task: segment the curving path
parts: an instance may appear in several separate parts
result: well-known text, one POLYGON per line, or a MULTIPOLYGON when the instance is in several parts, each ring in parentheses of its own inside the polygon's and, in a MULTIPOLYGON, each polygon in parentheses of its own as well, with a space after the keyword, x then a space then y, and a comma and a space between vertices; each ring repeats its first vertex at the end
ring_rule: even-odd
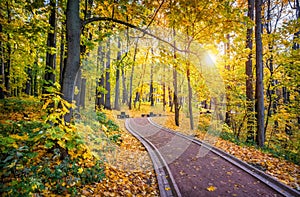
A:
POLYGON ((190 197, 213 196, 245 196, 249 197, 266 196, 300 196, 299 192, 277 181, 271 177, 247 164, 224 152, 209 145, 185 135, 180 134, 155 124, 148 118, 131 118, 126 120, 125 124, 127 129, 144 144, 152 159, 157 176, 161 196, 183 196, 190 197))

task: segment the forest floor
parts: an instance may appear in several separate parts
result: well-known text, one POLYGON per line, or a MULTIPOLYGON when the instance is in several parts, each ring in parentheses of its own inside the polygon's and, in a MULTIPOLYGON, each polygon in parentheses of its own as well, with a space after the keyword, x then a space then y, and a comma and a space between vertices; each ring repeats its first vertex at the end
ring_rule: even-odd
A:
MULTIPOLYGON (((2 125, 14 125, 13 130, 10 130, 8 134, 1 130, 1 168, 5 169, 1 173, 2 183, 0 188, 1 193, 5 191, 8 195, 12 192, 25 194, 25 187, 30 195, 46 194, 49 196, 71 196, 72 193, 78 193, 84 196, 159 196, 159 192, 156 177, 151 160, 142 144, 127 131, 124 126, 125 119, 116 119, 121 111, 103 111, 105 114, 109 124, 99 124, 95 118, 96 112, 82 111, 81 118, 76 123, 76 131, 84 142, 85 148, 83 154, 79 156, 72 168, 74 171, 72 176, 79 176, 82 180, 87 179, 89 168, 99 170, 94 173, 99 174, 104 173, 103 178, 97 182, 93 181, 85 182, 70 182, 67 177, 62 177, 61 172, 58 168, 63 166, 64 161, 57 159, 55 151, 58 148, 47 148, 47 144, 36 143, 35 133, 40 133, 41 126, 38 122, 38 127, 29 132, 29 137, 24 136, 25 128, 25 122, 29 122, 38 121, 43 122, 42 118, 45 114, 40 112, 41 108, 32 103, 27 107, 18 106, 20 101, 14 101, 15 103, 1 109, 0 122, 2 128, 7 128, 2 125), (35 164, 37 168, 44 168, 44 162, 49 166, 48 170, 57 173, 60 180, 54 179, 53 174, 41 175, 44 178, 39 178, 39 173, 47 173, 41 169, 36 172, 35 164), (22 148, 29 144, 36 147, 28 147, 38 155, 33 157, 31 152, 25 152, 22 148), (113 129, 113 131, 109 131, 109 127, 114 125, 115 122, 121 129, 113 129), (98 168, 94 163, 101 160, 101 168, 98 168), (20 158, 25 157, 21 154, 28 155, 27 159, 23 161, 20 158), (43 181, 47 182, 47 177, 52 179, 49 183, 43 183, 43 181), (94 156, 86 158, 87 152, 94 156), (18 158, 18 163, 14 162, 13 158, 18 158), (32 181, 26 185, 23 181, 32 181), (11 108, 18 108, 16 111, 11 108), (24 131, 20 131, 17 129, 23 129, 24 131), (31 134, 35 135, 31 138, 31 134), (32 145, 33 140, 35 144, 32 145)), ((293 188, 300 189, 299 166, 282 159, 263 152, 250 146, 239 146, 231 142, 217 138, 215 146, 253 165, 260 167, 267 173, 293 188)), ((165 113, 161 116, 152 118, 155 122, 177 131, 188 134, 192 132, 188 129, 189 121, 184 115, 180 116, 181 127, 176 127, 173 123, 173 113, 165 113)), ((126 112, 131 117, 141 117, 141 113, 146 113, 153 112, 157 114, 162 113, 162 108, 152 108, 142 106, 140 110, 134 110, 128 111, 125 106, 122 110, 126 112)), ((193 135, 200 139, 204 138, 207 133, 193 130, 193 135)))

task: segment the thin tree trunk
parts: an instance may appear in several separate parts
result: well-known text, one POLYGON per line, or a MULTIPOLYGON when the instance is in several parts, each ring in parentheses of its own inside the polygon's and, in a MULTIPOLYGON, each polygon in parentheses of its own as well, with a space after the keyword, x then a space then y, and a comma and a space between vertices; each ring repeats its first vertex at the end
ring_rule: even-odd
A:
POLYGON ((128 103, 128 96, 126 84, 126 75, 124 67, 122 65, 122 87, 123 91, 122 98, 122 103, 124 104, 128 103))
POLYGON ((150 100, 150 105, 153 106, 154 106, 154 94, 153 79, 153 64, 150 65, 151 69, 150 67, 151 71, 149 72, 151 72, 150 75, 150 90, 149 94, 150 100))
POLYGON ((116 110, 120 110, 120 106, 119 102, 120 98, 120 67, 121 61, 120 63, 121 59, 121 42, 119 37, 118 40, 118 48, 119 50, 117 54, 117 62, 116 73, 116 77, 115 94, 115 101, 114 106, 116 110))
MULTIPOLYGON (((246 90, 247 110, 247 138, 247 142, 254 142, 255 140, 254 135, 255 137, 254 129, 253 124, 254 126, 254 100, 253 91, 254 93, 253 86, 253 79, 252 62, 253 37, 253 29, 254 28, 250 27, 247 29, 247 33, 246 48, 250 49, 250 52, 248 56, 248 59, 246 63, 246 90)), ((248 0, 248 16, 250 20, 254 20, 254 0, 248 0)))
MULTIPOLYGON (((150 86, 149 90, 150 88, 149 95, 150 105, 153 106, 154 106, 154 94, 153 79, 153 63, 151 63, 150 68, 150 86)), ((154 54, 153 49, 152 47, 151 50, 152 55, 154 54)))
MULTIPOLYGON (((178 90, 177 73, 177 67, 176 62, 173 69, 173 86, 174 88, 173 99, 175 114, 175 125, 178 126, 179 126, 179 111, 180 109, 178 99, 178 90)), ((175 35, 176 37, 175 29, 173 29, 174 45, 175 46, 176 46, 175 35)), ((175 59, 177 58, 176 55, 176 50, 174 46, 174 54, 173 58, 175 59)))
MULTIPOLYGON (((7 48, 7 58, 5 58, 4 69, 4 78, 5 90, 5 94, 7 97, 10 96, 10 78, 11 60, 11 55, 12 51, 10 43, 11 37, 9 34, 7 36, 8 40, 6 44, 7 48)), ((7 12, 8 22, 10 25, 11 21, 11 14, 8 0, 6 3, 7 12)))
POLYGON ((25 94, 30 95, 32 87, 32 82, 31 84, 32 80, 32 70, 29 66, 27 69, 27 79, 25 87, 25 94))
POLYGON ((133 62, 131 70, 130 79, 129 94, 129 100, 128 105, 130 111, 132 108, 132 96, 133 84, 133 80, 134 70, 136 58, 137 53, 138 43, 139 40, 137 38, 135 45, 135 49, 134 53, 133 62))
MULTIPOLYGON (((4 89, 3 89, 5 86, 5 80, 4 63, 4 51, 3 44, 0 40, 0 55, 1 53, 0 62, 0 72, 1 76, 0 81, 0 99, 4 99, 5 94, 4 93, 4 89)), ((0 24, 0 31, 1 35, 3 31, 2 28, 2 24, 0 24)), ((3 17, 1 13, 0 15, 2 17, 3 17)))
POLYGON ((76 92, 78 93, 74 95, 74 99, 76 103, 76 108, 77 106, 76 111, 78 111, 79 113, 80 109, 80 101, 81 95, 80 97, 81 91, 81 81, 82 73, 81 69, 79 69, 77 74, 76 79, 75 87, 76 87, 78 92, 76 92))
POLYGON ((163 87, 163 111, 166 111, 166 85, 164 80, 162 87, 163 87))
MULTIPOLYGON (((45 85, 47 86, 55 83, 55 79, 56 59, 56 53, 57 52, 53 53, 53 50, 56 50, 56 4, 56 0, 50 0, 51 13, 50 14, 49 20, 50 30, 48 33, 47 44, 46 63, 45 75, 44 78, 46 83, 45 85)), ((44 88, 43 92, 46 92, 44 88)))
POLYGON ((63 74, 64 64, 64 59, 65 51, 64 46, 65 48, 64 44, 65 40, 65 36, 63 35, 65 35, 62 31, 61 35, 60 52, 60 80, 59 80, 61 87, 62 85, 63 74))
POLYGON ((257 122, 257 140, 259 147, 263 147, 265 142, 264 123, 264 94, 263 73, 263 53, 262 38, 261 33, 262 35, 262 21, 261 17, 262 17, 261 11, 262 7, 262 0, 255 0, 255 22, 256 26, 255 30, 256 52, 256 90, 255 94, 256 102, 255 108, 256 106, 257 122))
POLYGON ((81 109, 85 109, 85 104, 86 90, 86 80, 87 79, 83 78, 81 80, 81 86, 80 101, 80 106, 83 108, 81 109))
POLYGON ((174 111, 173 110, 173 104, 172 91, 169 85, 168 88, 169 102, 170 112, 174 111))
MULTIPOLYGON (((96 102, 99 109, 100 107, 105 105, 105 95, 102 89, 104 88, 105 84, 105 72, 104 55, 103 48, 101 45, 101 43, 99 43, 98 50, 97 67, 97 72, 100 77, 101 78, 97 79, 96 93, 96 102)), ((99 29, 100 31, 100 26, 99 29)))
POLYGON ((111 91, 110 76, 111 56, 110 58, 111 54, 110 43, 110 38, 108 38, 107 44, 106 61, 105 78, 105 88, 107 92, 106 91, 105 98, 105 102, 104 106, 105 108, 110 110, 111 108, 111 91))
POLYGON ((193 115, 192 100, 192 90, 190 78, 190 71, 189 64, 187 70, 187 74, 188 90, 188 103, 189 113, 190 125, 190 129, 193 130, 194 130, 194 122, 193 115))

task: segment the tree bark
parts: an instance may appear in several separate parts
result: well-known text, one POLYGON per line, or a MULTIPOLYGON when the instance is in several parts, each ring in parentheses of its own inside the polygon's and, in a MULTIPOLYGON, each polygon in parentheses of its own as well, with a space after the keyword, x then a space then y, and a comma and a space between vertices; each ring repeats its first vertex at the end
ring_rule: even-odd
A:
MULTIPOLYGON (((0 55, 1 53, 0 62, 0 72, 1 76, 0 81, 0 99, 4 99, 5 93, 4 95, 5 80, 4 63, 4 51, 3 44, 0 40, 0 55)), ((0 31, 1 35, 3 31, 2 28, 2 24, 0 24, 0 31)), ((2 16, 2 14, 0 14, 1 18, 2 16)))
MULTIPOLYGON (((56 4, 56 0, 50 0, 51 13, 50 14, 49 20, 50 30, 48 33, 47 44, 46 63, 45 74, 44 78, 47 86, 55 83, 55 79, 56 59, 56 53, 57 52, 53 53, 53 48, 56 50, 56 4)), ((45 89, 43 91, 45 94, 45 89)))
POLYGON ((125 70, 123 65, 122 67, 122 87, 123 91, 122 96, 122 103, 124 104, 128 103, 128 96, 126 84, 126 75, 125 70))
POLYGON ((129 100, 128 105, 130 111, 132 108, 132 98, 133 84, 133 80, 134 70, 136 58, 137 53, 138 43, 139 40, 137 38, 135 45, 135 49, 134 53, 133 62, 131 70, 130 79, 129 94, 129 100))
POLYGON ((76 111, 80 112, 78 111, 80 111, 80 106, 81 90, 81 83, 82 75, 82 71, 83 70, 79 69, 76 77, 75 88, 76 86, 78 91, 77 94, 74 95, 74 99, 76 103, 76 111))
POLYGON ((31 94, 32 84, 32 80, 33 82, 32 78, 33 78, 32 74, 32 70, 29 66, 27 69, 27 79, 25 89, 25 94, 29 95, 31 94))
POLYGON ((149 95, 150 105, 153 106, 154 106, 154 94, 153 79, 153 64, 151 64, 150 67, 150 88, 149 95))
MULTIPOLYGON (((173 96, 174 109, 175 113, 175 125, 178 126, 179 126, 179 112, 180 108, 179 107, 178 94, 178 90, 177 73, 177 66, 175 61, 173 71, 173 85, 174 89, 173 96)), ((175 35, 176 37, 175 29, 173 29, 174 44, 175 48, 176 46, 175 35)), ((174 61, 177 57, 176 56, 176 50, 174 47, 174 57, 173 55, 174 61)))
POLYGON ((104 107, 107 109, 111 110, 111 91, 110 76, 111 56, 110 58, 111 54, 110 43, 110 38, 108 38, 107 44, 106 61, 105 78, 105 88, 107 92, 106 91, 105 98, 105 102, 104 107))
POLYGON ((65 51, 65 44, 64 46, 65 39, 65 35, 64 37, 65 33, 63 31, 61 34, 60 53, 60 77, 59 81, 61 86, 62 86, 63 73, 65 58, 64 59, 65 51))
POLYGON ((194 130, 194 122, 193 115, 192 100, 192 90, 190 76, 190 69, 188 64, 187 66, 187 74, 188 90, 188 103, 189 113, 190 125, 190 129, 193 130, 194 130))
POLYGON ((85 104, 86 90, 86 80, 87 79, 83 78, 81 80, 81 88, 80 99, 80 103, 79 105, 83 108, 81 109, 85 109, 85 104))
POLYGON ((262 21, 261 17, 262 17, 261 11, 262 7, 262 0, 255 0, 255 22, 256 26, 255 30, 256 52, 256 90, 255 95, 256 101, 255 108, 256 106, 257 130, 257 140, 259 147, 263 147, 265 142, 264 121, 264 93, 263 72, 263 54, 262 35, 261 37, 262 31, 262 21))
MULTIPOLYGON (((104 59, 104 55, 103 48, 101 44, 101 42, 100 41, 98 45, 97 60, 97 75, 100 75, 96 82, 96 105, 100 110, 101 106, 104 106, 105 102, 104 98, 105 96, 104 92, 99 90, 100 89, 104 88, 104 84, 105 78, 104 74, 105 72, 104 59)), ((100 27, 99 25, 99 29, 100 31, 100 27)))
MULTIPOLYGON (((75 81, 76 75, 79 69, 80 65, 80 32, 81 24, 79 16, 79 0, 68 0, 67 5, 66 19, 67 39, 67 61, 66 61, 62 83, 63 84, 62 88, 63 98, 67 101, 71 103, 73 101, 75 81)), ((71 108, 69 113, 65 115, 65 121, 70 123, 73 111, 71 108)))
POLYGON ((169 85, 168 88, 169 102, 170 112, 174 111, 173 110, 173 104, 172 91, 169 85))
MULTIPOLYGON (((10 42, 11 38, 12 37, 8 34, 7 36, 8 40, 6 44, 7 48, 7 57, 4 58, 4 77, 5 93, 6 97, 9 97, 11 95, 10 92, 10 78, 11 60, 11 55, 12 51, 10 42)), ((9 4, 7 0, 6 4, 7 12, 8 22, 10 25, 11 21, 11 14, 9 4)), ((5 53, 3 49, 4 55, 5 53)))
POLYGON ((119 37, 118 40, 118 48, 119 50, 117 54, 117 58, 116 73, 116 77, 115 94, 115 101, 114 106, 116 110, 120 110, 120 106, 119 102, 120 98, 120 67, 121 61, 120 63, 121 59, 121 42, 119 37))
MULTIPOLYGON (((253 124, 254 126, 254 100, 253 91, 254 93, 253 86, 253 75, 252 66, 253 68, 252 59, 253 39, 253 28, 249 27, 247 30, 246 47, 251 51, 248 55, 248 59, 246 63, 246 90, 247 110, 247 138, 247 142, 254 142, 255 140, 254 135, 255 137, 254 129, 253 124)), ((248 15, 249 19, 253 21, 254 19, 254 0, 248 0, 248 15)))

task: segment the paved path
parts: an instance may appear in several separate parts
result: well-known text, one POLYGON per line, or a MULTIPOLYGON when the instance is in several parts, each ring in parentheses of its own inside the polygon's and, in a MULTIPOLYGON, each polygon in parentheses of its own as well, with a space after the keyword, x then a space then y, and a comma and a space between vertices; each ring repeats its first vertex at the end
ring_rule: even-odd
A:
POLYGON ((134 118, 126 120, 126 127, 132 133, 145 145, 153 161, 157 175, 160 189, 160 196, 185 196, 190 197, 213 196, 245 196, 249 197, 266 196, 300 196, 298 192, 286 186, 267 175, 239 160, 215 148, 196 140, 161 127, 153 123, 147 118, 134 118))

